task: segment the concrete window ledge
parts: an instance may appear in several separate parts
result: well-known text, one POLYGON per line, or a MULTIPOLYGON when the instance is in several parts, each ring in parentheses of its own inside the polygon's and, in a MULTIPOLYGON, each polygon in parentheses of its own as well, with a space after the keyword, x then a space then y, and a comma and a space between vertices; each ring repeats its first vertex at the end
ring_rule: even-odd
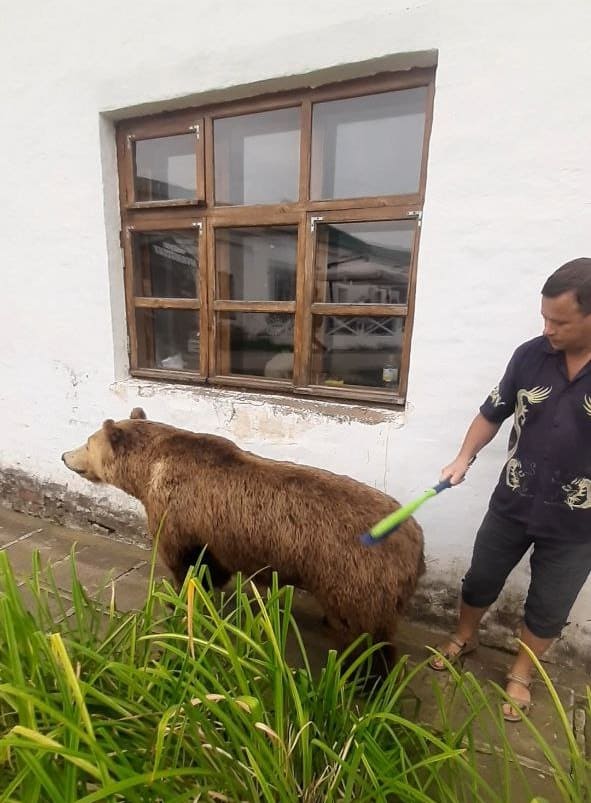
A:
POLYGON ((306 417, 323 417, 340 422, 356 422, 369 425, 390 424, 397 428, 404 425, 406 418, 406 411, 398 408, 371 406, 365 404, 345 403, 270 393, 266 394, 246 390, 199 385, 189 385, 129 378, 112 383, 109 390, 123 402, 141 406, 143 400, 155 399, 161 402, 165 400, 182 408, 189 402, 210 404, 217 407, 225 404, 230 409, 237 404, 255 407, 272 406, 277 413, 294 414, 306 417))

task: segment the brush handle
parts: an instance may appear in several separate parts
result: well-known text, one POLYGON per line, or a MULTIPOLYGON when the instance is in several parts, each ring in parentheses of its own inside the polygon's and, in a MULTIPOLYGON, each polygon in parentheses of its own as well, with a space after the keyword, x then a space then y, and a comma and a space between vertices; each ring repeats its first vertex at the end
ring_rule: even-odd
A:
POLYGON ((451 482, 450 478, 446 478, 424 492, 422 495, 411 502, 401 507, 396 511, 380 521, 367 532, 361 535, 361 542, 365 545, 370 546, 375 544, 390 535, 416 511, 424 502, 440 493, 442 491, 451 487, 451 482))
POLYGON ((441 481, 433 487, 435 494, 439 494, 442 491, 451 487, 452 487, 451 478, 447 478, 441 481))

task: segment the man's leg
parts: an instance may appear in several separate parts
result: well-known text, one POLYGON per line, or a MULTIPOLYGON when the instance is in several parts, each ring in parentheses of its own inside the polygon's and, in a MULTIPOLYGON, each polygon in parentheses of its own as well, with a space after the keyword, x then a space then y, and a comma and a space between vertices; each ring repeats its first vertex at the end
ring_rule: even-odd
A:
MULTIPOLYGON (((534 665, 529 655, 524 648, 520 646, 517 657, 509 671, 506 689, 507 694, 519 705, 527 707, 531 702, 531 694, 529 688, 531 682, 534 665)), ((553 642, 555 638, 541 638, 534 635, 524 624, 521 630, 520 639, 533 653, 537 658, 541 658, 553 642)), ((515 707, 507 703, 503 705, 503 713, 510 720, 519 716, 515 707)))
MULTIPOLYGON (((504 585, 509 574, 521 559, 531 544, 532 540, 523 527, 488 511, 480 527, 475 541, 471 565, 463 581, 462 592, 462 600, 458 625, 451 639, 437 649, 451 660, 471 645, 476 636, 479 624, 485 612, 497 598, 504 585)), ((431 667, 437 670, 445 669, 445 664, 441 659, 435 658, 430 662, 431 667)))
MULTIPOLYGON (((524 623, 520 637, 522 642, 528 646, 537 658, 541 658, 552 643, 560 634, 567 621, 571 609, 582 587, 591 571, 591 541, 569 543, 562 538, 537 538, 530 561, 531 569, 531 581, 525 605, 524 623)), ((516 703, 527 706, 532 701, 529 689, 534 669, 534 665, 527 652, 521 647, 509 673, 506 691, 516 703), (520 680, 511 680, 510 675, 520 680)), ((505 716, 511 719, 517 716, 516 708, 506 704, 503 709, 505 716)))

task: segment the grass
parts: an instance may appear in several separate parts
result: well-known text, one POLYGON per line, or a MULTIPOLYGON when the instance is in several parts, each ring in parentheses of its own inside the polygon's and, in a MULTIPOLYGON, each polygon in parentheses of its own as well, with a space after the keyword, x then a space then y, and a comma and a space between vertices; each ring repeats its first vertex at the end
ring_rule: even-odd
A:
MULTIPOLYGON (((239 577, 234 592, 221 597, 208 594, 202 583, 205 568, 198 568, 178 594, 167 582, 154 583, 153 566, 143 610, 131 613, 117 612, 113 599, 104 607, 87 598, 76 574, 76 562, 72 555, 72 611, 66 610, 51 573, 35 556, 27 585, 19 587, 5 553, 0 551, 0 802, 50 803, 225 801, 329 803, 400 801, 467 803, 503 803, 535 799, 506 736, 499 705, 472 675, 453 672, 455 701, 464 713, 458 720, 449 716, 450 700, 438 699, 438 731, 421 724, 420 702, 411 690, 426 670, 424 664, 411 668, 404 658, 384 684, 362 695, 368 656, 376 647, 365 647, 360 657, 330 653, 321 672, 314 674, 292 614, 293 589, 273 586, 264 593, 239 577), (481 770, 477 740, 485 735, 496 747, 494 777, 487 780, 481 770), (299 660, 292 666, 285 659, 287 641, 298 644, 299 660)), ((555 706, 555 725, 566 732, 569 766, 530 721, 525 724, 553 772, 546 795, 549 801, 584 801, 591 781, 590 766, 572 734, 568 718, 543 667, 537 666, 555 706)))

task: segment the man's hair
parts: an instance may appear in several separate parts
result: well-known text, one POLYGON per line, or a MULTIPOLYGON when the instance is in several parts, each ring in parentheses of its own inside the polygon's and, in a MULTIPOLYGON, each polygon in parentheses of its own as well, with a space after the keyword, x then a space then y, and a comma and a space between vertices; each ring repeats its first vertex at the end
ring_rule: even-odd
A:
POLYGON ((567 292, 572 291, 582 312, 585 316, 591 313, 591 258, 577 258, 566 263, 556 270, 546 281, 542 289, 542 295, 549 298, 554 298, 567 292))

